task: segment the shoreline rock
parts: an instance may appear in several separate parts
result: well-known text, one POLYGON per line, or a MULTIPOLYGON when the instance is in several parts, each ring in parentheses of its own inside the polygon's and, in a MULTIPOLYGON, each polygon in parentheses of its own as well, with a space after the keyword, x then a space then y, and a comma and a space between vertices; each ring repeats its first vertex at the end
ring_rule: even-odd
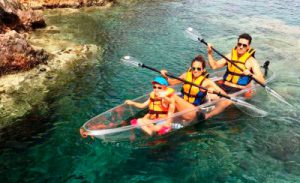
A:
POLYGON ((20 1, 25 7, 30 8, 36 10, 45 9, 64 8, 78 8, 96 6, 103 7, 108 6, 108 7, 112 6, 113 3, 115 3, 115 0, 20 0, 20 1))
POLYGON ((28 70, 39 64, 43 63, 45 64, 46 63, 48 58, 48 54, 42 49, 35 49, 27 42, 25 34, 18 34, 16 31, 12 30, 14 31, 9 31, 4 34, 0 34, 0 76, 14 72, 28 70))
POLYGON ((41 63, 45 63, 47 61, 48 55, 43 49, 35 50, 27 41, 27 35, 23 32, 28 31, 38 28, 45 27, 46 25, 41 11, 25 10, 18 1, 12 0, 9 2, 0 0, 0 63, 0 76, 14 72, 28 70, 41 63))
POLYGON ((29 31, 38 28, 42 28, 46 26, 46 24, 43 16, 43 12, 40 10, 25 9, 17 0, 12 0, 8 2, 3 0, 0 0, 0 33, 4 33, 10 30, 14 30, 20 33, 25 31, 29 31))
POLYGON ((48 104, 44 102, 45 98, 49 95, 53 88, 62 88, 67 83, 71 81, 74 76, 73 70, 84 67, 88 64, 92 65, 92 62, 87 63, 86 60, 95 60, 95 57, 102 53, 102 49, 93 44, 85 45, 80 45, 64 41, 52 40, 44 40, 44 43, 48 42, 52 43, 56 42, 57 47, 46 50, 46 51, 50 51, 52 58, 47 64, 41 64, 30 70, 13 74, 11 74, 0 77, 0 129, 9 125, 14 121, 15 121, 30 113, 30 111, 37 108, 42 111, 48 108, 48 104), (62 45, 69 45, 63 50, 60 49, 62 45))
MULTIPOLYGON (((84 68, 88 65, 93 65, 92 60, 99 62, 98 56, 102 54, 103 50, 98 46, 91 44, 80 44, 65 40, 57 39, 47 35, 53 33, 59 33, 63 34, 59 28, 54 26, 39 30, 45 35, 41 37, 32 36, 26 32, 46 26, 42 11, 32 10, 15 0, 8 1, 0 0, 0 129, 12 124, 28 114, 32 111, 37 109, 43 111, 47 110, 47 102, 44 101, 52 91, 63 87, 75 76, 74 69, 84 68)), ((114 1, 108 0, 102 0, 108 4, 114 1)), ((34 2, 43 2, 41 1, 26 1, 27 3, 34 2)), ((83 2, 96 2, 100 3, 100 1, 84 1, 83 2)), ((84 4, 84 6, 89 6, 95 4, 84 4)), ((72 2, 71 1, 60 1, 62 2, 72 2)))

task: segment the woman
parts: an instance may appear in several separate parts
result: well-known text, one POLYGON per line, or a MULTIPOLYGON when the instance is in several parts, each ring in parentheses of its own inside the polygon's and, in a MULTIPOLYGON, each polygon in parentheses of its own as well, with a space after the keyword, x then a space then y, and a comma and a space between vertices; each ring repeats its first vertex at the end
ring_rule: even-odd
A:
MULTIPOLYGON (((176 110, 180 111, 193 108, 196 106, 200 105, 209 100, 214 100, 220 98, 212 92, 219 92, 223 94, 226 94, 221 88, 217 86, 215 82, 208 78, 208 74, 205 68, 205 61, 202 55, 198 55, 192 60, 190 68, 184 73, 178 77, 182 79, 193 83, 197 85, 207 89, 208 90, 204 90, 200 88, 187 83, 183 84, 181 92, 181 98, 176 96, 176 110)), ((171 86, 178 84, 183 82, 176 79, 172 79, 167 77, 167 71, 162 69, 161 73, 167 80, 171 86)), ((196 114, 191 112, 184 117, 188 119, 193 119, 196 114)), ((205 118, 205 115, 200 118, 205 118)))

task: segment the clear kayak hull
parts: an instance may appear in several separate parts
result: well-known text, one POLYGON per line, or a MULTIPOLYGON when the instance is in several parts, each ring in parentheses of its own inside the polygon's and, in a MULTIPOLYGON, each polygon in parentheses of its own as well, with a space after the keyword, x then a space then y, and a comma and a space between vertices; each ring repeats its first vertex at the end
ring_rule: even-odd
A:
MULTIPOLYGON (((87 134, 87 135, 95 137, 104 140, 111 141, 132 140, 132 137, 138 138, 137 135, 145 135, 141 130, 139 125, 134 126, 130 124, 130 121, 135 118, 141 118, 147 113, 146 109, 142 110, 125 104, 122 104, 115 107, 96 116, 85 123, 82 127, 87 134)), ((184 114, 197 111, 207 112, 211 111, 214 107, 216 103, 227 99, 221 98, 213 101, 207 102, 192 109, 189 109, 175 113, 169 118, 172 118, 172 124, 170 132, 192 125, 200 121, 196 119, 186 121, 183 117, 184 114)), ((244 98, 246 93, 253 92, 256 88, 260 86, 256 84, 252 84, 252 86, 248 88, 242 90, 231 95, 233 97, 244 98)), ((213 73, 211 79, 215 81, 221 80, 221 77, 224 71, 213 73)), ((147 94, 132 100, 138 102, 144 102, 149 98, 149 94, 147 94)), ((273 80, 275 76, 270 70, 266 81, 269 82, 273 80)), ((165 121, 167 119, 160 119, 152 121, 155 124, 165 121)))

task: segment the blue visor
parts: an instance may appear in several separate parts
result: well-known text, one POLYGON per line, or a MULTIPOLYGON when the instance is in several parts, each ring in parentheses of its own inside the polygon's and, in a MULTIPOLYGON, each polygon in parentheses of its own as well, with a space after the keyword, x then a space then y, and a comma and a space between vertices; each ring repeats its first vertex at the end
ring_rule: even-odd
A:
POLYGON ((156 77, 152 82, 152 84, 158 83, 159 84, 167 86, 169 85, 167 80, 164 78, 160 76, 156 77))

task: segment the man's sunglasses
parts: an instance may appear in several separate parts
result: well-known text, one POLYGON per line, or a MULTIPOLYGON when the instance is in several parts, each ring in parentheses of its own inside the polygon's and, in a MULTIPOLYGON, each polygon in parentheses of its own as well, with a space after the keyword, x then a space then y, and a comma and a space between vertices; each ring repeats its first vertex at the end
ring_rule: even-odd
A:
POLYGON ((192 67, 191 69, 194 71, 199 70, 197 71, 201 71, 203 69, 199 67, 192 67))
POLYGON ((241 43, 237 43, 238 47, 244 46, 242 47, 245 48, 249 45, 241 43))

